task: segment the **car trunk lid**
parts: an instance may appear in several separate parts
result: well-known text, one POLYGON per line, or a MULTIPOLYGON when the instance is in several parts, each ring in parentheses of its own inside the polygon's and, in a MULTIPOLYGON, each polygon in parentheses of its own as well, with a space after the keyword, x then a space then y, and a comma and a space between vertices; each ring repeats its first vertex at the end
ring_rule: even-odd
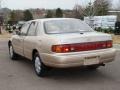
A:
POLYGON ((57 38, 59 37, 60 41, 61 39, 61 43, 57 45, 53 45, 52 47, 52 51, 57 53, 61 53, 74 52, 85 51, 94 50, 103 49, 110 48, 112 47, 112 43, 111 36, 107 34, 105 34, 93 32, 91 34, 91 32, 89 33, 83 33, 77 34, 79 33, 73 34, 69 34, 65 35, 65 34, 60 37, 60 36, 56 36, 58 37, 57 38))

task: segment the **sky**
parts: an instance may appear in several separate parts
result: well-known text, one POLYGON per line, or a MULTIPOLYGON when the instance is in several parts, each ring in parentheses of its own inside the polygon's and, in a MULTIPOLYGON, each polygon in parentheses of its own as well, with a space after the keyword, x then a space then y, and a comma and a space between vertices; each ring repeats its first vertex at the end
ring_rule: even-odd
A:
MULTIPOLYGON (((2 0, 2 5, 3 9, 5 7, 12 9, 21 9, 36 8, 41 8, 50 9, 54 9, 59 7, 63 9, 73 9, 74 5, 76 4, 80 4, 84 6, 87 5, 90 0, 7 0, 2 0)), ((118 0, 109 0, 113 2, 113 6, 115 7, 116 5, 114 4, 116 4, 118 0)), ((91 1, 95 1, 93 0, 91 0, 91 1)))

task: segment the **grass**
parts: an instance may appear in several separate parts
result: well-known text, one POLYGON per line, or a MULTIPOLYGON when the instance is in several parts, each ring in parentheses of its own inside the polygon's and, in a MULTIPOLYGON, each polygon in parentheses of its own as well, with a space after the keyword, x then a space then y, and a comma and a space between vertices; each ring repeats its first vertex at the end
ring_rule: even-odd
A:
POLYGON ((9 38, 13 35, 6 32, 5 32, 1 34, 0 35, 0 39, 3 38, 9 38))
POLYGON ((120 35, 112 35, 114 45, 115 44, 120 44, 120 35))

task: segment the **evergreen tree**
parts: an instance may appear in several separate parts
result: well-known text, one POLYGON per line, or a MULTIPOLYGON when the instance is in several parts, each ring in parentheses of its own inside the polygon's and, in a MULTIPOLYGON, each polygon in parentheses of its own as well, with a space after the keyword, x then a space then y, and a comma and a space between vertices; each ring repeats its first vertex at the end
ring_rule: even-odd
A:
POLYGON ((63 11, 59 8, 57 8, 56 11, 56 17, 63 17, 63 11))
POLYGON ((48 10, 46 15, 45 18, 52 18, 53 16, 53 14, 51 10, 48 10))
POLYGON ((16 15, 14 9, 12 12, 11 10, 10 17, 10 21, 16 21, 16 15))
POLYGON ((17 21, 15 22, 23 20, 23 12, 19 10, 14 10, 10 12, 10 20, 8 21, 17 21))
POLYGON ((26 21, 33 20, 33 16, 31 12, 29 10, 25 10, 24 13, 24 20, 26 21))

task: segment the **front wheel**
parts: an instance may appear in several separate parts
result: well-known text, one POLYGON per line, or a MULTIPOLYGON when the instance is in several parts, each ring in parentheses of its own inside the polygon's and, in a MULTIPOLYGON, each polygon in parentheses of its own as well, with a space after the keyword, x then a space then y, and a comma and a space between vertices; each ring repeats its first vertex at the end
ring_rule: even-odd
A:
POLYGON ((9 53, 10 57, 12 60, 16 60, 17 59, 18 55, 14 52, 13 47, 12 45, 9 45, 9 53))
POLYGON ((48 69, 41 61, 40 57, 38 53, 37 52, 34 56, 34 68, 36 73, 39 77, 43 77, 47 74, 48 70, 48 69))

